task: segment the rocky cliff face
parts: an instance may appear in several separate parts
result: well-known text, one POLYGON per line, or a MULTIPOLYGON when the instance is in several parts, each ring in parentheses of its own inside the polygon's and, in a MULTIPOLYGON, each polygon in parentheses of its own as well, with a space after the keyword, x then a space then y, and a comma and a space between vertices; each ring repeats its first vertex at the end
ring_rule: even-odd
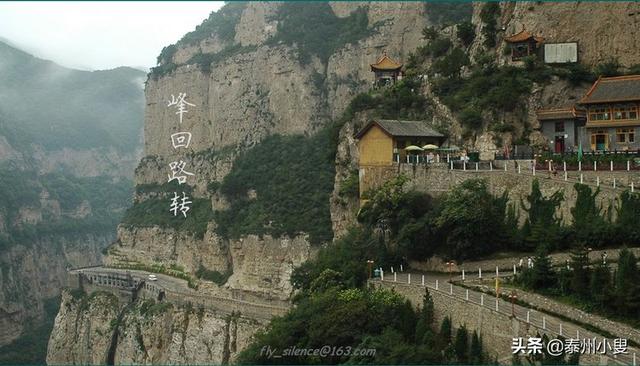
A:
MULTIPOLYGON (((135 182, 139 185, 161 185, 167 182, 168 163, 188 158, 188 171, 195 174, 187 181, 193 188, 194 196, 210 199, 214 210, 226 208, 225 198, 207 189, 211 182, 221 182, 233 165, 233 161, 239 152, 260 142, 265 136, 273 134, 311 134, 341 114, 352 96, 367 89, 373 80, 369 67, 384 51, 402 61, 420 42, 422 28, 427 23, 423 3, 330 3, 331 17, 344 19, 362 10, 367 18, 367 36, 345 44, 324 60, 314 54, 307 60, 301 60, 302 47, 282 41, 275 42, 282 22, 292 21, 278 16, 286 3, 248 3, 234 10, 238 14, 232 38, 215 34, 187 43, 181 41, 163 63, 176 66, 170 73, 150 76, 146 89, 145 132, 145 157, 136 171, 135 182), (174 109, 167 106, 171 96, 186 93, 188 102, 192 103, 180 124, 174 109), (190 131, 193 139, 187 153, 172 147, 170 135, 181 131, 190 131), (211 54, 212 64, 194 64, 194 58, 211 54)), ((242 278, 256 268, 250 267, 244 276, 236 263, 254 261, 265 253, 282 253, 276 256, 270 255, 263 267, 275 266, 283 277, 260 291, 270 292, 269 287, 281 288, 292 266, 303 261, 311 251, 303 236, 286 239, 243 239, 227 241, 215 235, 216 224, 211 222, 203 239, 178 234, 120 226, 118 243, 113 249, 118 255, 107 260, 114 265, 129 260, 147 264, 176 264, 192 274, 201 266, 220 272, 232 271, 231 286, 242 283, 242 278), (290 244, 296 249, 285 250, 290 244)), ((288 297, 291 292, 283 292, 278 297, 288 297)))
POLYGON ((501 20, 508 36, 524 29, 541 35, 545 38, 545 42, 553 43, 562 42, 577 42, 579 46, 579 60, 583 63, 591 66, 617 58, 623 66, 630 66, 639 63, 638 55, 636 51, 639 44, 640 28, 640 5, 636 2, 597 3, 569 2, 550 3, 529 1, 525 2, 509 2, 504 4, 501 20))
POLYGON ((84 266, 99 263, 101 258, 100 249, 108 244, 109 237, 95 236, 91 236, 81 239, 42 239, 29 246, 14 246, 3 252, 0 258, 0 286, 1 290, 0 295, 0 326, 3 330, 0 334, 0 344, 4 345, 9 343, 20 336, 24 330, 43 320, 45 300, 58 296, 62 287, 67 285, 66 280, 66 271, 69 266, 84 266))
MULTIPOLYGON (((368 88, 373 79, 368 67, 385 51, 401 61, 418 45, 426 19, 423 5, 418 3, 331 3, 327 16, 336 22, 350 20, 355 11, 366 15, 366 33, 350 42, 346 42, 324 58, 313 53, 307 58, 301 57, 306 50, 280 34, 283 23, 296 21, 282 16, 286 3, 232 4, 212 19, 234 20, 232 29, 226 32, 215 26, 216 30, 199 38, 192 33, 161 56, 163 72, 153 71, 146 85, 144 157, 136 170, 135 181, 139 187, 157 187, 167 183, 168 163, 180 160, 187 162, 186 170, 195 174, 186 180, 194 197, 209 200, 212 210, 223 210, 229 206, 228 198, 210 187, 220 183, 230 171, 237 156, 269 135, 309 135, 326 126, 344 110, 352 96, 368 88), (171 96, 185 92, 190 105, 180 125, 175 109, 167 106, 171 96), (188 150, 177 150, 172 147, 170 135, 182 131, 192 132, 192 139, 188 150)), ((304 232, 292 237, 245 234, 238 238, 223 238, 218 233, 216 220, 210 219, 202 237, 178 229, 152 225, 120 225, 116 243, 110 247, 105 263, 115 266, 146 268, 153 265, 178 268, 193 279, 201 268, 229 276, 218 285, 203 279, 198 281, 201 289, 219 295, 258 302, 287 301, 293 292, 290 282, 291 271, 310 257, 315 251, 304 232)), ((208 313, 200 320, 185 321, 185 311, 172 310, 143 323, 128 310, 122 319, 124 336, 118 338, 113 360, 118 363, 227 363, 246 343, 248 338, 258 327, 242 320, 230 321, 208 313)), ((93 333, 77 340, 75 328, 90 329, 96 319, 79 313, 65 296, 49 345, 48 363, 98 362, 105 356, 108 340, 93 333), (88 349, 77 344, 92 344, 88 349)), ((135 200, 140 203, 153 198, 155 193, 139 189, 135 200)), ((87 311, 100 311, 101 304, 96 301, 87 311)), ((261 192, 247 192, 248 197, 254 197, 261 192)), ((208 28, 207 21, 199 29, 208 28)))
POLYGON ((17 362, 16 355, 25 363, 43 363, 45 350, 32 345, 28 351, 11 342, 21 337, 40 345, 50 327, 49 305, 66 285, 67 268, 100 264, 103 249, 115 239, 116 222, 129 204, 134 167, 140 157, 139 144, 142 120, 142 71, 125 68, 107 71, 88 72, 68 69, 40 59, 0 42, 0 171, 0 192, 3 198, 0 204, 0 352, 0 362, 17 362), (96 117, 95 113, 112 107, 110 114, 96 117), (121 104, 110 104, 104 100, 121 100, 121 104), (40 326, 47 323, 46 331, 40 326))
POLYGON ((252 334, 265 326, 265 322, 237 316, 226 315, 205 310, 173 306, 172 304, 157 304, 151 301, 142 301, 133 306, 121 302, 113 294, 97 292, 90 296, 74 297, 68 292, 64 292, 62 298, 61 309, 57 317, 49 346, 47 364, 212 364, 227 364, 234 359, 239 351, 247 345, 252 334))
MULTIPOLYGON (((185 160, 187 170, 195 175, 186 178, 192 197, 206 201, 207 211, 227 210, 234 202, 216 188, 233 169, 235 160, 270 135, 314 134, 342 115, 354 95, 369 90, 374 78, 368 67, 384 52, 404 63, 417 47, 423 45, 422 30, 431 23, 423 3, 378 2, 366 3, 340 2, 326 4, 316 3, 317 16, 335 29, 345 24, 345 34, 331 35, 328 28, 305 28, 318 32, 317 36, 294 25, 314 20, 296 18, 295 3, 249 3, 230 3, 177 43, 165 48, 159 58, 161 63, 149 76, 146 86, 144 157, 136 170, 135 181, 139 188, 135 197, 136 205, 158 198, 158 190, 166 184, 170 162, 185 160), (191 145, 185 150, 173 149, 170 135, 183 131, 192 132, 191 145), (168 101, 184 92, 189 105, 180 124, 175 108, 168 107, 168 101)), ((305 232, 288 236, 264 235, 248 232, 229 238, 221 237, 215 216, 202 215, 203 235, 152 222, 122 225, 105 261, 112 266, 144 268, 171 268, 196 281, 200 287, 217 295, 261 301, 288 300, 293 290, 289 282, 292 270, 313 255, 314 250, 305 232), (203 269, 225 277, 213 283, 205 277, 195 279, 203 269)), ((185 312, 175 309, 153 317, 154 329, 127 309, 121 323, 128 335, 118 339, 111 353, 115 362, 225 363, 232 359, 229 348, 203 341, 198 332, 210 332, 214 339, 233 339, 228 330, 233 325, 213 315, 203 317, 204 325, 190 321, 178 333, 169 330, 185 323, 185 312)), ((341 128, 337 145, 335 186, 333 194, 326 196, 331 203, 331 220, 334 233, 340 236, 353 221, 358 202, 340 193, 357 165, 357 150, 352 136, 367 120, 367 114, 359 114, 341 128)), ((555 9, 556 4, 504 4, 500 17, 501 24, 509 25, 527 21, 527 28, 545 28, 549 38, 560 41, 570 40, 568 28, 575 26, 572 34, 577 34, 582 23, 564 10, 587 14, 589 4, 567 4, 555 9)), ((87 351, 76 346, 75 327, 91 328, 91 317, 66 310, 71 302, 66 297, 50 341, 48 362, 98 362, 87 351)), ((528 102, 529 110, 572 100, 581 91, 557 82, 553 87, 535 89, 528 102)), ((456 125, 455 114, 431 93, 431 86, 427 81, 420 89, 433 100, 434 118, 456 125)), ((109 352, 105 336, 92 334, 93 340, 82 340, 94 345, 99 358, 109 352)), ((597 45, 602 36, 591 29, 575 39, 590 45, 597 45)), ((494 136, 490 133, 476 140, 485 151, 495 150, 494 136)), ((632 11, 620 5, 610 8, 599 12, 615 14, 632 11)), ((249 190, 241 193, 247 201, 255 200, 263 192, 249 190)), ((585 51, 585 60, 600 61, 597 51, 585 51)), ((242 336, 246 340, 258 327, 247 326, 242 336)), ((479 31, 481 26, 476 5, 474 21, 479 31)), ((452 28, 447 29, 448 38, 456 38, 452 28)), ((625 53, 620 51, 621 62, 628 63, 625 53)), ((480 38, 469 49, 478 49, 480 38)), ((272 225, 268 217, 264 217, 265 226, 272 225)), ((99 313, 101 305, 95 302, 95 311, 99 313)), ((457 124, 452 131, 459 133, 460 128, 457 124)))

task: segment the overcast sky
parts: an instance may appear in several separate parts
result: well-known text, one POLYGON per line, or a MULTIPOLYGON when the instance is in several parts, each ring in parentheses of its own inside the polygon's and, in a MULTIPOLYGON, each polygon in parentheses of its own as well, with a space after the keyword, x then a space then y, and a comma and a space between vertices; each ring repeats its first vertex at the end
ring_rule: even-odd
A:
POLYGON ((224 4, 220 1, 185 2, 159 1, 150 2, 0 2, 0 38, 4 38, 20 48, 40 58, 51 60, 67 67, 89 70, 108 69, 121 66, 143 67, 147 68, 155 66, 157 57, 163 47, 176 42, 186 33, 191 31, 214 11, 224 4))

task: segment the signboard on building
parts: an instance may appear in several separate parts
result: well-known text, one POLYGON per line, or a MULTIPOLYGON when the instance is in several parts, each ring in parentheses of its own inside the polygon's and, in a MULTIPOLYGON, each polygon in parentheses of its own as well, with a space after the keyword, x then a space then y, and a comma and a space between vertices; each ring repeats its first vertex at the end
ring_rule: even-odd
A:
POLYGON ((578 62, 578 46, 577 42, 570 42, 566 43, 546 43, 544 46, 544 59, 545 63, 550 64, 574 63, 578 62))

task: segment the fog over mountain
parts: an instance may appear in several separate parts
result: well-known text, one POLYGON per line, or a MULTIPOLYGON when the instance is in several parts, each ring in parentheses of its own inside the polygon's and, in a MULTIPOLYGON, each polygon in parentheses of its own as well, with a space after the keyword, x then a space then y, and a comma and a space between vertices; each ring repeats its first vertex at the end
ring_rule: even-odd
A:
POLYGON ((0 363, 8 362, 43 363, 47 340, 59 302, 57 297, 65 284, 67 268, 95 264, 101 262, 101 250, 114 239, 117 222, 129 204, 133 189, 132 174, 140 154, 144 99, 143 92, 145 72, 128 67, 93 72, 70 69, 50 61, 37 58, 7 42, 0 42, 0 193, 3 198, 0 202, 0 348, 0 363))

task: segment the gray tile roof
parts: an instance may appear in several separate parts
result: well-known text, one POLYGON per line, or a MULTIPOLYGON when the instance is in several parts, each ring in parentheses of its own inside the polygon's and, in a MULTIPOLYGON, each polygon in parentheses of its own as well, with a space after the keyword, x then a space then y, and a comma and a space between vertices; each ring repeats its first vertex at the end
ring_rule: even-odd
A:
POLYGON ((398 137, 444 137, 444 135, 431 128, 423 121, 390 120, 377 120, 366 126, 358 135, 361 136, 372 124, 376 124, 391 136, 398 137))
POLYGON ((629 76, 601 78, 595 83, 579 103, 583 104, 590 104, 594 103, 631 101, 640 100, 640 75, 629 75, 629 76))
POLYGON ((537 110, 537 116, 538 120, 542 121, 551 120, 568 119, 581 118, 585 118, 586 114, 584 110, 577 110, 571 107, 569 108, 554 109, 544 110, 537 110))

